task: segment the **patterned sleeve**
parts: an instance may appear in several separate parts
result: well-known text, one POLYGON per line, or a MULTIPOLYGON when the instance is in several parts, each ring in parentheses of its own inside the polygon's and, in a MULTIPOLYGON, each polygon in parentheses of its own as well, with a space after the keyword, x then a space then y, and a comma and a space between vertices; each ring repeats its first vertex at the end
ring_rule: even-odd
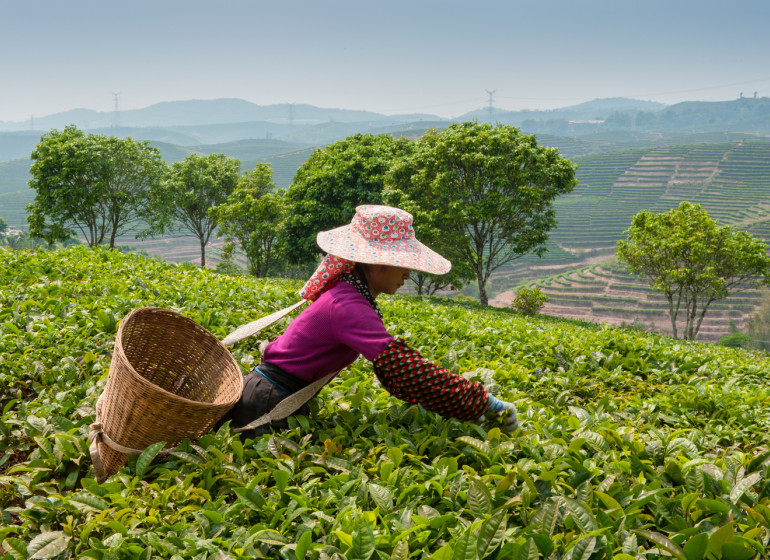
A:
POLYGON ((407 402, 419 404, 428 410, 444 416, 466 421, 478 419, 486 410, 488 394, 481 383, 469 381, 424 359, 417 351, 409 347, 403 339, 395 339, 372 361, 376 375, 386 390, 394 396, 407 402))

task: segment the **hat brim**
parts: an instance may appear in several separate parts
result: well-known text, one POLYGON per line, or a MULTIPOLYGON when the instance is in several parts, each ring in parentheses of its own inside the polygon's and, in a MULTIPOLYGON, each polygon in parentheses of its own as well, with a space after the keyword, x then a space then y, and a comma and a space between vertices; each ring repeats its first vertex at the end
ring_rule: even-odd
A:
POLYGON ((372 264, 381 264, 401 267, 438 275, 448 273, 452 263, 416 239, 406 240, 396 240, 388 242, 371 242, 353 230, 350 224, 331 230, 317 233, 317 243, 326 253, 351 261, 372 264))

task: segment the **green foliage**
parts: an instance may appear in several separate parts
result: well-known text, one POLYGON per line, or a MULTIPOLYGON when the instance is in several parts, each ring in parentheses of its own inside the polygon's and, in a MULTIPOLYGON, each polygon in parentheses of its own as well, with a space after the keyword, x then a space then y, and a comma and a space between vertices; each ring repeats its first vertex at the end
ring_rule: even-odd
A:
POLYGON ((236 188, 228 197, 224 203, 211 209, 210 213, 219 227, 218 234, 224 236, 228 244, 237 242, 247 258, 249 272, 256 276, 266 276, 272 268, 279 253, 278 243, 280 226, 284 217, 283 196, 281 191, 273 192, 275 185, 272 180, 272 170, 268 164, 258 164, 254 169, 245 173, 238 181, 236 188))
MULTIPOLYGON (((151 447, 100 486, 95 482, 88 454, 88 429, 108 371, 116 323, 133 308, 146 305, 176 308, 222 338, 237 326, 297 301, 298 282, 224 276, 189 265, 176 266, 113 251, 76 247, 54 252, 2 252, 0 272, 0 487, 0 559, 33 557, 221 559, 225 558, 384 559, 631 558, 668 556, 689 559, 766 557, 770 548, 770 363, 768 355, 584 323, 523 317, 509 310, 441 303, 439 298, 387 296, 380 299, 387 326, 434 362, 487 384, 494 393, 517 406, 522 427, 514 439, 497 428, 445 419, 391 397, 380 388, 367 361, 357 361, 319 394, 312 418, 293 417, 290 430, 243 443, 226 428, 183 444, 170 456, 158 457, 151 447)), ((231 350, 244 371, 258 359, 260 340, 245 340, 231 350)), ((259 336, 272 339, 283 327, 277 324, 259 336)))
POLYGON ((449 260, 452 264, 450 271, 442 276, 413 271, 409 279, 414 283, 418 295, 432 295, 441 290, 460 290, 476 276, 463 249, 462 238, 446 228, 445 209, 436 207, 434 198, 429 191, 418 189, 408 190, 410 182, 399 181, 398 177, 404 173, 403 168, 396 166, 397 172, 390 176, 390 180, 400 182, 403 191, 391 186, 384 189, 383 198, 385 203, 405 210, 411 213, 414 219, 413 225, 416 237, 423 243, 449 260))
POLYGON ((225 244, 222 251, 221 258, 214 269, 217 273, 229 275, 241 275, 243 272, 239 266, 233 262, 235 248, 234 244, 225 244))
POLYGON ((734 332, 719 339, 718 344, 729 347, 746 348, 750 348, 752 341, 752 337, 746 333, 734 332))
POLYGON ((286 191, 287 210, 284 237, 288 256, 295 264, 316 260, 319 252, 316 242, 316 236, 318 232, 349 224, 359 204, 381 204, 385 178, 395 159, 410 151, 412 145, 407 139, 396 140, 390 135, 357 134, 346 139, 315 150, 297 171, 293 183, 286 191))
POLYGON ((394 186, 408 196, 415 196, 420 206, 434 216, 433 222, 439 221, 448 245, 454 245, 473 272, 479 288, 481 305, 488 305, 486 285, 492 272, 528 252, 543 254, 549 231, 556 226, 553 202, 558 195, 570 192, 575 185, 575 165, 560 156, 557 150, 539 146, 534 135, 524 135, 516 127, 465 122, 451 125, 442 131, 430 130, 417 141, 412 155, 401 160, 393 172, 394 186))
POLYGON ((224 203, 235 188, 240 176, 240 161, 220 154, 211 154, 207 156, 189 154, 184 160, 173 163, 165 181, 150 192, 150 202, 146 218, 148 227, 143 236, 162 234, 172 228, 177 228, 190 233, 200 241, 201 267, 206 266, 205 249, 216 227, 216 221, 210 213, 211 208, 224 203))
POLYGON ((53 130, 43 136, 31 155, 32 161, 30 187, 36 191, 35 200, 28 207, 28 218, 31 236, 45 239, 50 244, 68 239, 77 230, 90 246, 100 245, 106 240, 112 248, 118 235, 137 224, 146 204, 149 190, 158 185, 166 169, 158 150, 146 142, 137 142, 130 138, 118 138, 84 133, 72 125, 61 131, 53 130))
POLYGON ((683 200, 678 208, 657 215, 644 210, 637 214, 626 232, 628 239, 618 243, 616 252, 620 261, 626 264, 631 272, 645 276, 652 288, 663 293, 667 299, 674 337, 678 336, 677 321, 680 311, 684 312, 685 320, 683 338, 692 340, 696 337, 710 304, 726 297, 732 292, 753 288, 770 282, 770 260, 766 253, 766 245, 746 232, 733 230, 728 226, 718 226, 701 206, 683 200))
POLYGON ((549 301, 549 297, 542 291, 538 285, 533 288, 524 287, 518 290, 513 300, 512 305, 514 309, 527 316, 533 316, 539 313, 543 306, 549 301))

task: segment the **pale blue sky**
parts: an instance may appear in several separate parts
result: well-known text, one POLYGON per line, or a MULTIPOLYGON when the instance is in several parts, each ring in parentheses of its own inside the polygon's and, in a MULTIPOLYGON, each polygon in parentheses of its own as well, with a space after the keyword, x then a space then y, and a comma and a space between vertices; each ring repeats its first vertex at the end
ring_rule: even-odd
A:
POLYGON ((501 109, 550 109, 605 97, 632 97, 670 104, 685 100, 722 100, 738 98, 739 94, 770 96, 770 3, 766 0, 534 0, 374 0, 225 0, 204 2, 197 0, 0 0, 0 121, 21 121, 79 107, 111 112, 116 91, 121 109, 137 109, 162 101, 235 97, 259 104, 304 103, 325 107, 370 110, 387 114, 422 112, 451 117, 488 105, 487 90, 495 90, 494 105, 501 109))

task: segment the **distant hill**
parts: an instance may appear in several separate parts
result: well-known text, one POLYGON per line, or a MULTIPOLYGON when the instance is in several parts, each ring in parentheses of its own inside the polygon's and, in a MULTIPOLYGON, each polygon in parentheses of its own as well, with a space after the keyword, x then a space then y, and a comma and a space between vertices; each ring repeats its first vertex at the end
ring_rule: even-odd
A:
POLYGON ((634 114, 623 114, 617 113, 608 118, 602 126, 606 129, 632 129, 642 131, 666 132, 671 131, 688 132, 721 131, 770 132, 770 98, 741 98, 733 101, 715 102, 684 102, 656 111, 640 111, 634 114))
MULTIPOLYGON (((770 134, 770 98, 742 98, 731 101, 717 102, 687 102, 665 107, 655 103, 621 99, 615 100, 597 100, 588 104, 550 111, 493 112, 492 119, 496 122, 518 126, 529 132, 562 136, 584 137, 602 133, 624 132, 637 134, 641 133, 662 134, 666 136, 712 132, 743 132, 753 134, 770 134)), ((466 116, 489 121, 490 114, 480 110, 466 116)))
MULTIPOLYGON (((546 121, 555 119, 572 120, 603 120, 616 113, 637 113, 643 111, 654 112, 664 109, 666 105, 656 102, 622 98, 605 98, 591 101, 568 107, 550 110, 538 110, 504 111, 497 109, 492 110, 492 119, 497 122, 519 126, 528 121, 546 121)), ((490 117, 490 109, 480 109, 465 114, 453 120, 458 121, 473 120, 488 121, 490 117)))
POLYGON ((424 119, 441 120, 437 117, 422 115, 404 115, 393 117, 367 111, 321 108, 310 105, 289 103, 263 106, 239 99, 217 99, 213 100, 189 100, 158 103, 142 109, 102 112, 85 109, 78 109, 37 118, 32 122, 0 122, 0 130, 11 131, 28 130, 33 123, 36 129, 62 128, 70 123, 84 129, 92 129, 110 127, 148 127, 193 126, 262 121, 293 125, 315 124, 330 121, 353 122, 381 121, 402 122, 424 119))

